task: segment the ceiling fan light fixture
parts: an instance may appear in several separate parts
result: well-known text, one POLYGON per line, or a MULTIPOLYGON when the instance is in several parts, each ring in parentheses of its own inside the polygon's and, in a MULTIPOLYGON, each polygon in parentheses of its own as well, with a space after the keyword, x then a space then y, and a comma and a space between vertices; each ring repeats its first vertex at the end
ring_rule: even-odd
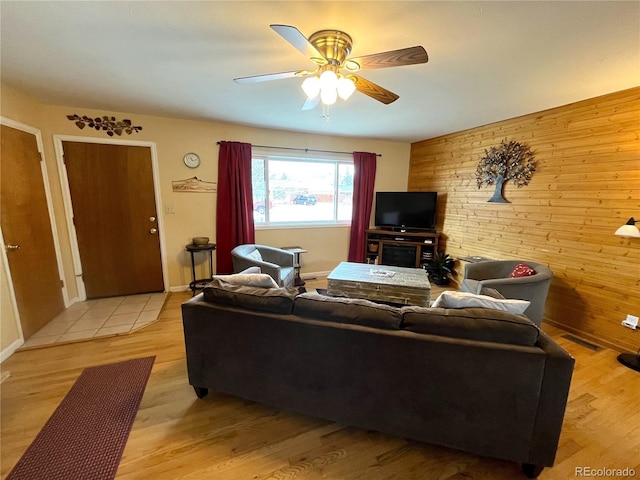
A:
POLYGON ((344 63, 343 67, 347 70, 351 72, 356 72, 360 69, 360 65, 356 62, 352 60, 346 60, 344 63))
POLYGON ((309 99, 315 98, 320 92, 320 79, 315 76, 311 77, 307 77, 302 84, 302 88, 305 93, 309 99))
POLYGON ((320 96, 321 100, 324 105, 332 105, 336 103, 337 97, 337 91, 335 87, 331 88, 326 88, 322 87, 320 92, 320 96))
MULTIPOLYGON (((387 105, 397 100, 400 96, 354 73, 360 71, 419 64, 428 62, 427 52, 421 45, 350 58, 353 42, 352 37, 345 32, 333 29, 316 31, 308 38, 293 25, 271 24, 271 28, 292 46, 311 60, 317 67, 313 72, 302 70, 234 78, 237 83, 253 83, 297 77, 313 77, 304 81, 302 87, 308 97, 301 110, 310 110, 322 101, 324 108, 337 102, 337 97, 347 100, 355 90, 375 100, 387 105)), ((324 115, 328 120, 328 114, 324 115)))
POLYGON ((340 97, 344 100, 346 100, 353 94, 356 89, 355 83, 350 79, 342 76, 338 79, 337 86, 337 92, 340 97))
POLYGON ((325 70, 320 76, 320 85, 321 91, 328 90, 332 89, 335 90, 337 86, 338 78, 337 74, 332 70, 325 70))

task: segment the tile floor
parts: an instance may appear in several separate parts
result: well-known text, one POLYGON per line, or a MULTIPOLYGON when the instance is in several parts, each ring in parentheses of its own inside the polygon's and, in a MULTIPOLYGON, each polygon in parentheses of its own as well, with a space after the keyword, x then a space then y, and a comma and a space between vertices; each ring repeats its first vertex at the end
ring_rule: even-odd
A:
POLYGON ((75 303, 30 337, 21 348, 28 348, 88 339, 103 336, 110 336, 130 333, 156 321, 167 297, 167 293, 154 293, 137 295, 106 298, 75 303))

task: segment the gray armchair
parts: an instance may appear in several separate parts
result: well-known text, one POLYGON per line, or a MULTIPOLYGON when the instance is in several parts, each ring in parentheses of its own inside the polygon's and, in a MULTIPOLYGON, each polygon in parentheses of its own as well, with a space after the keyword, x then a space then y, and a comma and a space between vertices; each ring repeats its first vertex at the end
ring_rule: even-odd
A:
POLYGON ((251 244, 244 244, 234 248, 231 252, 234 270, 235 273, 239 273, 247 268, 255 266, 260 267, 262 272, 270 275, 280 287, 290 287, 294 286, 294 254, 289 251, 263 245, 251 244))
POLYGON ((547 294, 554 274, 546 265, 529 261, 513 260, 505 261, 489 261, 467 264, 465 268, 464 277, 461 287, 461 291, 477 294, 482 294, 482 290, 486 288, 497 290, 504 298, 526 300, 531 302, 524 314, 539 326, 542 322, 547 294), (534 275, 516 278, 507 278, 518 263, 524 263, 536 271, 534 275))

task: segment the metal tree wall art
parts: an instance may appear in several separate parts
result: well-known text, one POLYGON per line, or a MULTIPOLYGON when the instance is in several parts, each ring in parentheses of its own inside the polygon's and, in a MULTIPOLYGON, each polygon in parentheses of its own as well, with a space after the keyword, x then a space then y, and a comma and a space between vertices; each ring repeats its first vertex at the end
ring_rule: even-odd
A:
POLYGON ((480 160, 476 169, 476 178, 478 190, 484 185, 488 186, 495 185, 495 192, 488 202, 510 203, 502 195, 503 187, 506 182, 511 181, 518 187, 528 185, 536 168, 536 164, 533 153, 527 145, 514 141, 503 140, 500 144, 485 150, 485 154, 480 160))
POLYGON ((142 130, 142 126, 133 126, 130 119, 124 119, 121 121, 117 121, 115 117, 104 116, 100 117, 92 118, 85 115, 81 117, 76 114, 72 115, 67 115, 68 119, 75 122, 76 126, 81 129, 85 128, 87 126, 99 131, 101 130, 106 132, 110 136, 116 135, 121 136, 123 132, 129 134, 142 130))

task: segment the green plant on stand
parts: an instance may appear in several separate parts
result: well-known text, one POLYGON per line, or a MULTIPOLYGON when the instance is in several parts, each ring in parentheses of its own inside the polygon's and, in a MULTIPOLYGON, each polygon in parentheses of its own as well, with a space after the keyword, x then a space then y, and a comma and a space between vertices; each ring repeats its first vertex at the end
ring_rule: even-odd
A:
POLYGON ((425 268, 431 281, 437 285, 448 285, 451 281, 450 275, 454 273, 455 259, 451 257, 443 251, 435 253, 434 257, 426 262, 425 268))

